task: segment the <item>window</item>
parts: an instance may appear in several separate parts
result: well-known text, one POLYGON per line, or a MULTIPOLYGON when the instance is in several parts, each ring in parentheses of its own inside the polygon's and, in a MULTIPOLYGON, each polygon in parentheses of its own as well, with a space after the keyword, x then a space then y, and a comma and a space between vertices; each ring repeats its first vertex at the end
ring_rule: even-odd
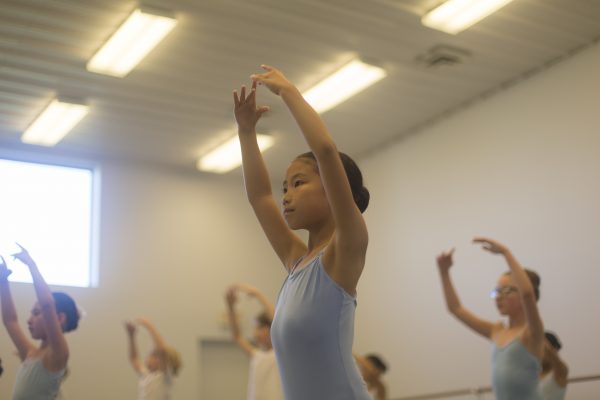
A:
POLYGON ((17 242, 27 249, 36 262, 47 283, 55 285, 86 287, 95 283, 92 265, 93 256, 93 180, 94 174, 92 169, 76 168, 0 159, 0 253, 5 259, 9 268, 13 271, 10 280, 20 282, 31 282, 31 278, 26 266, 18 261, 14 261, 10 255, 18 251, 17 242))

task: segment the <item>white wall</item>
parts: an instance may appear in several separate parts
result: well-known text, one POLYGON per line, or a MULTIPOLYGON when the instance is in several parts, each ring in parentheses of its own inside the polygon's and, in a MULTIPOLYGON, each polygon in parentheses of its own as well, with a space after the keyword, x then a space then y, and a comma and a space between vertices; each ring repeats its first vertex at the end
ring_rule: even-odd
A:
MULTIPOLYGON (((506 266, 502 259, 484 252, 470 242, 474 235, 487 235, 506 243, 524 264, 538 271, 542 278, 541 310, 547 328, 557 331, 564 343, 563 357, 570 363, 572 375, 600 373, 598 342, 600 331, 598 284, 600 280, 600 105, 600 44, 540 74, 394 145, 361 163, 372 194, 372 202, 367 213, 371 241, 366 271, 360 285, 356 345, 359 351, 380 351, 392 364, 388 378, 392 397, 487 385, 490 373, 490 344, 464 328, 446 312, 435 264, 436 253, 457 246, 453 278, 464 304, 480 315, 493 320, 500 319, 488 295, 506 266)), ((586 393, 572 399, 596 399, 600 384, 596 383, 586 393)))
MULTIPOLYGON (((86 289, 58 288, 72 294, 87 313, 78 330, 68 335, 72 356, 70 362, 71 373, 64 386, 69 399, 99 400, 136 398, 136 378, 127 363, 125 333, 121 323, 127 318, 145 316, 153 320, 165 337, 177 347, 183 355, 184 367, 176 386, 175 399, 196 399, 199 392, 199 338, 228 336, 219 326, 219 320, 225 310, 223 296, 226 286, 234 282, 249 282, 256 285, 274 298, 285 275, 256 222, 244 194, 241 178, 226 180, 204 176, 194 177, 129 165, 104 165, 102 169, 101 248, 99 287, 86 289)), ((0 380, 0 399, 9 399, 18 358, 12 356, 14 349, 3 330, 0 334, 0 354, 6 371, 0 380)), ((23 327, 35 298, 31 285, 12 284, 13 293, 23 327)), ((150 346, 142 332, 141 351, 144 356, 150 346)), ((250 306, 246 315, 249 320, 254 310, 250 306)))

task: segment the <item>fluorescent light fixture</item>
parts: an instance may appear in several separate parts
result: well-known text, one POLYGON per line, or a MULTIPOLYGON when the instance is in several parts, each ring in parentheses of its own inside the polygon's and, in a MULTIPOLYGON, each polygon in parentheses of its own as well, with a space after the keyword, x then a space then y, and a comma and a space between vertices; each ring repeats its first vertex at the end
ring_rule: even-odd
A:
POLYGON ((88 105, 69 103, 54 99, 29 127, 21 137, 22 142, 32 144, 47 146, 53 146, 57 143, 90 111, 88 105))
POLYGON ((141 9, 136 9, 97 53, 92 58, 87 65, 88 71, 119 77, 124 77, 171 31, 178 22, 173 17, 141 9))
POLYGON ((387 74, 385 70, 379 67, 367 64, 357 59, 355 59, 304 93, 303 95, 307 102, 319 113, 324 113, 350 97, 356 94, 385 77, 387 74))
MULTIPOLYGON (((239 166, 242 162, 239 138, 237 135, 199 159, 197 163, 197 168, 203 171, 219 173, 225 173, 239 166)), ((269 135, 257 134, 257 139, 259 148, 262 152, 272 146, 274 141, 273 137, 269 135)))
POLYGON ((449 0, 422 17, 421 21, 423 25, 452 34, 456 34, 466 29, 491 14, 495 12, 513 0, 449 0))

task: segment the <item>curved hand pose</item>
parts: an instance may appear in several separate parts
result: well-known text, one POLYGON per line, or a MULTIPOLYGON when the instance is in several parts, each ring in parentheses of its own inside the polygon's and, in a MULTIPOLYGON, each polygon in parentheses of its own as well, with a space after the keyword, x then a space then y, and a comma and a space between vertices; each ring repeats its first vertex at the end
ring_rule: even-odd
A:
POLYGON ((172 377, 178 374, 181 364, 179 353, 165 341, 152 322, 144 318, 139 318, 134 321, 125 321, 125 327, 128 335, 129 359, 131 366, 139 376, 138 393, 138 398, 142 400, 147 399, 167 400, 171 397, 172 377), (152 338, 154 345, 153 349, 146 358, 143 364, 140 359, 137 346, 136 335, 138 325, 146 329, 152 338))
POLYGON ((368 241, 368 233, 362 214, 368 204, 369 195, 362 182, 362 174, 350 157, 338 151, 334 142, 320 117, 304 99, 296 87, 277 69, 263 64, 264 73, 252 75, 253 84, 248 94, 243 86, 239 92, 234 92, 234 110, 242 152, 244 176, 248 199, 267 238, 289 274, 278 299, 272 331, 273 344, 277 355, 286 399, 327 398, 363 399, 368 396, 352 357, 351 345, 356 287, 364 266, 368 241), (256 83, 264 85, 283 100, 297 123, 311 151, 295 158, 287 169, 282 187, 283 191, 282 213, 272 193, 269 176, 257 144, 255 127, 257 122, 269 107, 256 107, 256 83), (309 232, 308 243, 304 243, 293 231, 303 228, 309 232), (337 336, 326 327, 336 323, 341 327, 337 336), (335 394, 335 387, 344 389, 335 394))
POLYGON ((474 331, 493 341, 495 346, 493 360, 493 387, 498 400, 519 398, 525 400, 538 399, 537 382, 544 345, 544 330, 537 306, 540 278, 535 272, 523 268, 507 247, 492 239, 477 237, 472 242, 482 244, 484 250, 501 255, 505 258, 509 267, 509 271, 501 275, 492 294, 496 301, 496 305, 501 315, 508 317, 508 326, 501 322, 493 322, 479 318, 462 305, 455 290, 450 277, 450 269, 453 264, 452 257, 455 249, 439 254, 437 261, 447 306, 450 313, 474 331))
POLYGON ((44 399, 54 399, 58 394, 62 380, 65 376, 69 354, 69 349, 63 333, 77 329, 79 318, 79 313, 73 299, 65 293, 51 292, 39 271, 35 262, 26 250, 19 245, 21 251, 12 256, 29 267, 38 301, 34 305, 27 323, 32 339, 40 341, 40 346, 35 345, 24 333, 19 324, 8 281, 8 277, 12 272, 7 267, 3 257, 0 263, 0 298, 2 305, 2 315, 4 326, 17 349, 18 355, 22 363, 17 376, 13 393, 13 399, 39 398, 44 399))

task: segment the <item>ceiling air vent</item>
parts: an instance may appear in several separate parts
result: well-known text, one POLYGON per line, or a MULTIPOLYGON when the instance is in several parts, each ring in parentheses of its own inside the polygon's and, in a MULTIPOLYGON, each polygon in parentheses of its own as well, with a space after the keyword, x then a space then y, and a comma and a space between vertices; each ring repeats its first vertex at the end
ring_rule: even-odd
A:
POLYGON ((444 45, 436 45, 423 54, 417 56, 416 61, 420 66, 427 68, 437 68, 456 65, 460 64, 464 64, 471 55, 469 51, 455 47, 444 45))

